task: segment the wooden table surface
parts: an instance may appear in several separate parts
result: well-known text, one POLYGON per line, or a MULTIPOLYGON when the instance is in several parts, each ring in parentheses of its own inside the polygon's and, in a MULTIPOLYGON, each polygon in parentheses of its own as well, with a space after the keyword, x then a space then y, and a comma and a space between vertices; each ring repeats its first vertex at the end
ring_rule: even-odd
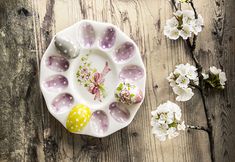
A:
MULTIPOLYGON (((211 162, 208 134, 202 130, 191 130, 183 132, 180 136, 170 141, 160 142, 151 134, 150 113, 157 105, 168 100, 175 101, 175 97, 168 83, 165 79, 178 63, 193 63, 188 51, 183 41, 171 41, 163 35, 163 28, 166 20, 172 16, 172 8, 168 0, 0 0, 0 106, 0 161, 75 161, 126 162, 130 161, 139 162, 211 162), (98 20, 115 24, 135 41, 139 47, 147 70, 146 97, 133 122, 127 127, 103 139, 71 134, 49 114, 39 87, 39 62, 53 35, 57 32, 83 19, 98 20)), ((199 36, 196 49, 200 63, 206 68, 213 65, 223 69, 227 75, 228 81, 225 90, 221 92, 207 91, 206 103, 209 108, 209 112, 212 117, 214 145, 214 153, 216 162, 235 162, 235 156, 235 37, 235 0, 195 0, 195 6, 205 21, 205 27, 199 36)), ((207 126, 205 114, 200 96, 197 92, 189 102, 178 103, 182 108, 184 120, 189 124, 207 126)))

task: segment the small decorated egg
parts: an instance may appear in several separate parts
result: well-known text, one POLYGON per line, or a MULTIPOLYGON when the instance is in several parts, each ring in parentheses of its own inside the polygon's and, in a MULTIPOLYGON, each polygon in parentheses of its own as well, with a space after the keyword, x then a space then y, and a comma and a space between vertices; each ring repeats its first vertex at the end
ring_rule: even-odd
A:
POLYGON ((138 103, 142 101, 143 97, 142 91, 135 85, 127 82, 120 82, 116 89, 115 96, 117 100, 118 101, 122 103, 127 104, 129 105, 138 103))
POLYGON ((77 132, 82 130, 88 123, 91 117, 91 113, 90 108, 89 108, 82 104, 79 104, 74 107, 73 107, 68 116, 66 123, 66 128, 71 132, 77 132))
POLYGON ((77 57, 79 54, 79 50, 77 46, 76 46, 74 42, 70 41, 70 40, 59 35, 57 35, 54 40, 54 43, 57 49, 59 50, 60 54, 61 54, 70 59, 73 58, 77 57))

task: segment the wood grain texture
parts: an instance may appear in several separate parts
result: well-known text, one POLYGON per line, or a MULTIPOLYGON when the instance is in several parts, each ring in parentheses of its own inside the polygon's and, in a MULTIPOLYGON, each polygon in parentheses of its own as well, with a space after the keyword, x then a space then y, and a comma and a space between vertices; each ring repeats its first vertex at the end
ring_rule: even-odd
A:
MULTIPOLYGON (((137 162, 186 162, 211 162, 208 135, 205 131, 197 130, 191 130, 172 140, 162 143, 155 139, 151 133, 150 120, 150 113, 157 105, 168 100, 174 101, 175 97, 171 89, 165 79, 173 69, 175 65, 192 61, 184 43, 180 41, 175 42, 167 39, 162 33, 166 20, 172 16, 172 9, 168 1, 164 0, 14 0, 8 1, 1 0, 0 5, 0 86, 0 131, 0 161, 75 161, 126 162, 130 161, 137 162), (53 35, 57 32, 82 19, 90 19, 113 23, 119 27, 135 41, 140 49, 144 63, 147 69, 147 78, 146 97, 144 102, 130 126, 102 139, 85 136, 74 135, 66 131, 61 124, 54 119, 49 113, 39 88, 39 62, 53 35)), ((199 13, 205 18, 205 28, 199 36, 196 50, 201 64, 207 68, 213 65, 220 67, 226 72, 228 80, 226 89, 221 93, 207 90, 207 102, 213 121, 213 134, 215 142, 214 151, 216 162, 233 162, 235 158, 235 100, 234 96, 235 84, 235 23, 234 19, 235 9, 235 0, 196 0, 195 5, 199 13)), ((183 117, 188 124, 195 125, 207 126, 205 114, 199 93, 196 93, 192 100, 185 103, 177 103, 182 107, 183 117)))

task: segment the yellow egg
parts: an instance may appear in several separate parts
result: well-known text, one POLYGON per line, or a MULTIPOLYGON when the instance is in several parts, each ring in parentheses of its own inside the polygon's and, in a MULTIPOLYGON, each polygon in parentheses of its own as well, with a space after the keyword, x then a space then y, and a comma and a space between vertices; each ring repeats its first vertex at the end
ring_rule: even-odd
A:
POLYGON ((70 112, 67 119, 66 124, 66 128, 71 132, 77 132, 82 130, 88 123, 90 119, 91 115, 91 113, 90 108, 89 108, 82 104, 77 104, 79 105, 74 106, 70 112))

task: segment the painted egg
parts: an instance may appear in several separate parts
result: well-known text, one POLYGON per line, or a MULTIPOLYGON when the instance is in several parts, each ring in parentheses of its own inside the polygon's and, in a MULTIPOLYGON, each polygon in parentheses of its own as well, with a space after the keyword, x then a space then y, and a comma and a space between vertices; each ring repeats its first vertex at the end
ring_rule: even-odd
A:
POLYGON ((89 108, 86 106, 82 104, 79 104, 74 107, 73 107, 68 116, 66 123, 66 128, 71 132, 77 132, 82 130, 88 123, 91 117, 91 113, 90 108, 89 108))
POLYGON ((65 76, 61 75, 57 75, 59 74, 55 75, 54 75, 47 78, 44 83, 44 87, 48 90, 56 91, 57 90, 62 90, 66 88, 67 86, 68 88, 68 80, 65 76))
POLYGON ((75 43, 66 38, 62 37, 58 35, 57 35, 54 40, 54 43, 57 49, 59 50, 60 54, 61 54, 70 59, 72 58, 76 58, 79 54, 79 50, 75 44, 75 43))
POLYGON ((69 62, 65 57, 59 56, 50 56, 46 59, 45 63, 46 61, 46 66, 50 69, 56 72, 63 72, 67 70, 68 70, 69 66, 69 62))
POLYGON ((114 28, 112 27, 108 27, 105 31, 101 41, 100 44, 103 49, 107 49, 112 47, 115 43, 116 39, 116 32, 114 28))
POLYGON ((74 101, 74 99, 72 95, 68 93, 63 93, 61 94, 60 94, 53 99, 52 104, 53 110, 56 112, 62 112, 67 109, 70 108, 74 101))
POLYGON ((119 102, 130 105, 133 104, 140 103, 142 101, 143 97, 142 91, 135 85, 127 82, 120 82, 116 89, 115 96, 118 102, 119 102))
POLYGON ((80 38, 78 39, 80 39, 80 43, 85 47, 90 47, 94 44, 96 37, 96 33, 93 27, 90 23, 85 23, 80 27, 79 34, 80 38))
POLYGON ((119 75, 119 78, 123 80, 127 80, 134 81, 138 80, 144 77, 144 70, 140 67, 136 65, 127 65, 129 66, 125 66, 124 69, 123 67, 119 75))
POLYGON ((109 120, 107 115, 104 111, 100 110, 96 110, 98 111, 93 112, 90 122, 91 122, 91 127, 95 132, 99 134, 103 134, 108 130, 109 124, 109 120))
POLYGON ((128 109, 123 105, 122 104, 117 102, 114 102, 110 104, 109 107, 110 113, 113 118, 117 121, 122 123, 127 122, 130 117, 130 113, 128 109))
POLYGON ((132 57, 134 55, 134 51, 135 49, 133 44, 129 42, 126 42, 124 43, 116 49, 115 54, 116 59, 119 63, 119 61, 123 61, 128 59, 132 57))

